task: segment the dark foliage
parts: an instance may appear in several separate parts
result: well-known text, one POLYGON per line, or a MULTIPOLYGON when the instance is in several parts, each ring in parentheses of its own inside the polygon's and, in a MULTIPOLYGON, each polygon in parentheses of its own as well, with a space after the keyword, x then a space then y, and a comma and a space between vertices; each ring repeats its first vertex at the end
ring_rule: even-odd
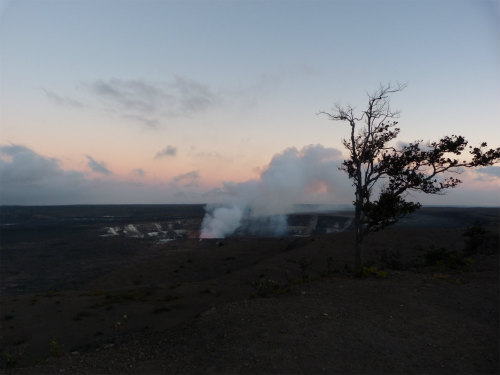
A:
POLYGON ((486 231, 481 224, 477 223, 472 226, 466 229, 463 235, 465 238, 465 243, 464 254, 467 256, 471 256, 483 252, 486 247, 487 242, 486 231))
POLYGON ((433 248, 427 251, 424 255, 425 265, 430 266, 438 266, 443 269, 448 270, 453 270, 465 267, 471 264, 474 261, 470 258, 466 257, 461 253, 457 251, 452 251, 442 247, 440 248, 433 248))

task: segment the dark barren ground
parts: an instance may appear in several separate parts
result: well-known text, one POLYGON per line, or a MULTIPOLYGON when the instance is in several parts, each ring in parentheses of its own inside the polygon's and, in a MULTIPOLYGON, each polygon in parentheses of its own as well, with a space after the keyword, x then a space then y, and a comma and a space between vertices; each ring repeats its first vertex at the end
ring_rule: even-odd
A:
POLYGON ((382 373, 497 373, 499 369, 499 209, 449 208, 425 208, 396 226, 368 236, 365 250, 368 267, 364 278, 354 278, 348 269, 352 262, 353 233, 349 231, 298 238, 230 238, 222 241, 194 239, 203 214, 202 206, 84 206, 80 207, 1 207, 1 260, 0 362, 3 373, 182 373, 205 372, 382 373), (162 244, 156 238, 102 237, 106 227, 133 224, 147 226, 153 222, 183 226, 185 238, 162 244), (468 237, 463 234, 475 224, 483 228, 468 237))

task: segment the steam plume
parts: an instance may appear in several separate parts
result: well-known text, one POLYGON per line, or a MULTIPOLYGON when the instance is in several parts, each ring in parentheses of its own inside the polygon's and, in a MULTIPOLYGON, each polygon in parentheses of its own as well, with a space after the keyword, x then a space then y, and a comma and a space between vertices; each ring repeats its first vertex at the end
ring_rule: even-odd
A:
POLYGON ((286 228, 286 219, 285 215, 293 211, 293 206, 298 203, 334 203, 336 197, 344 191, 349 190, 347 180, 338 170, 341 158, 341 152, 332 148, 326 148, 320 145, 309 145, 299 150, 295 148, 289 148, 274 156, 265 170, 261 173, 260 178, 240 183, 224 183, 221 191, 223 199, 220 205, 207 205, 206 214, 203 220, 200 238, 222 238, 231 234, 243 225, 249 225, 250 232, 259 232, 262 228, 269 234, 281 234, 286 228), (337 188, 337 192, 334 191, 334 184, 337 188))
POLYGON ((228 208, 224 207, 215 208, 212 212, 207 212, 203 220, 202 227, 202 238, 222 238, 234 232, 240 225, 242 217, 242 210, 236 206, 228 208))

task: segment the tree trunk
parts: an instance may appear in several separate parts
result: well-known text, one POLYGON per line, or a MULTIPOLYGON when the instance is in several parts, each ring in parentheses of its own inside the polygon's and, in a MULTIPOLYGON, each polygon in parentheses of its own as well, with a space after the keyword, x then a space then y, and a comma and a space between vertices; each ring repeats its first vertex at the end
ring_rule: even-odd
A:
POLYGON ((362 250, 363 230, 361 217, 362 209, 358 201, 355 208, 355 228, 356 232, 355 241, 355 249, 354 270, 355 275, 361 275, 362 271, 362 250))
POLYGON ((362 274, 362 243, 357 237, 356 239, 355 254, 355 259, 354 272, 357 276, 362 274))

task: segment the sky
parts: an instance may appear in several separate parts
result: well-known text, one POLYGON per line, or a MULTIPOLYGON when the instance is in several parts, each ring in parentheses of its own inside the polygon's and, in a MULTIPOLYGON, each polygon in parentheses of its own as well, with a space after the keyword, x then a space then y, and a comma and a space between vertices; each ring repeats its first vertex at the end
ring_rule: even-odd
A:
MULTIPOLYGON (((292 197, 304 203, 350 204, 354 193, 346 176, 336 168, 346 156, 341 141, 350 131, 344 124, 332 122, 317 113, 331 110, 336 103, 363 109, 369 94, 382 83, 407 82, 407 88, 391 97, 391 106, 401 110, 399 142, 430 141, 452 134, 464 135, 473 146, 486 140, 492 148, 500 146, 500 8, 498 0, 430 0, 230 1, 0 0, 0 204, 200 203, 215 202, 253 184, 262 184, 266 171, 274 170, 283 179, 279 186, 284 191, 300 177, 312 177, 307 168, 324 168, 324 181, 299 182, 305 188, 292 197)), ((500 169, 499 165, 461 173, 462 185, 443 196, 414 196, 425 204, 500 206, 500 169)), ((280 197, 280 190, 265 192, 280 197)))

